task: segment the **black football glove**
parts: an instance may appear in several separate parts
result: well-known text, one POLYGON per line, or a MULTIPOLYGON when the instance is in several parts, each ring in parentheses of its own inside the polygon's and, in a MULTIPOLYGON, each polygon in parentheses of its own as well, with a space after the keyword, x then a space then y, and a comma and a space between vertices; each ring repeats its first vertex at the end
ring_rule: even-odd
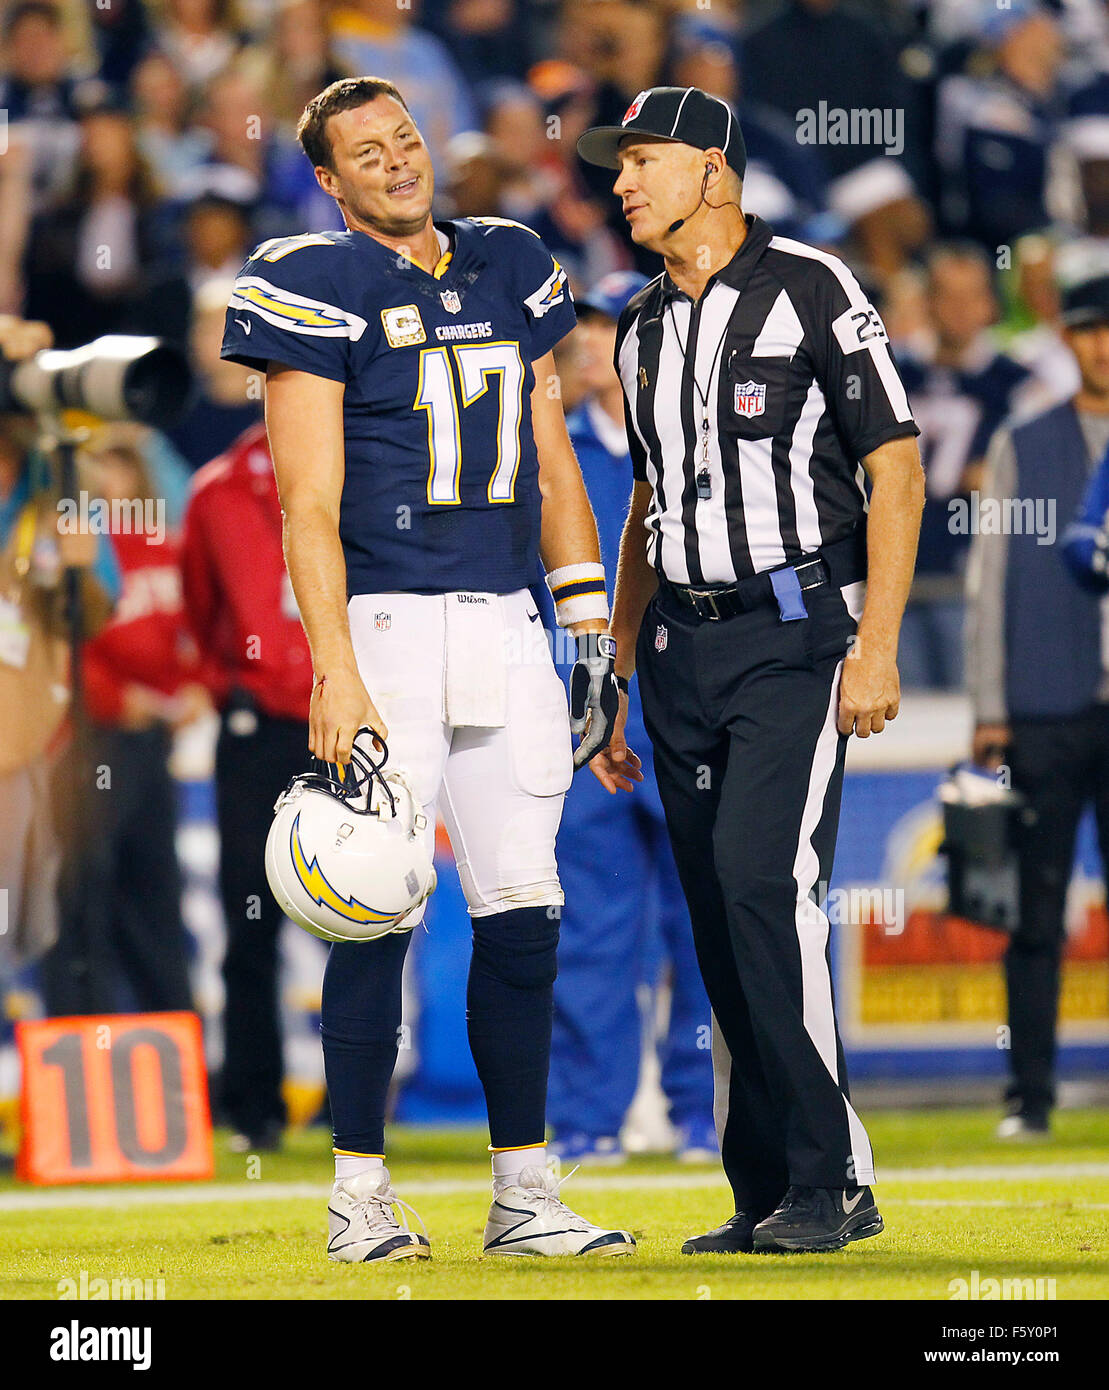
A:
POLYGON ((609 634, 590 632, 576 636, 577 658, 571 672, 569 694, 570 727, 573 734, 583 736, 573 755, 574 769, 581 768, 596 754, 609 745, 619 710, 619 689, 614 671, 616 642, 609 634))

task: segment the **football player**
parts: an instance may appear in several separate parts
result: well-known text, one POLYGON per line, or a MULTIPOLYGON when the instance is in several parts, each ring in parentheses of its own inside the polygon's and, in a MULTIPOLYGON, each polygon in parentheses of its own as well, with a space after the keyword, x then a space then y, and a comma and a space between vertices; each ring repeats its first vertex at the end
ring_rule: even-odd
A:
MULTIPOLYGON (((284 553, 314 660, 308 746, 319 760, 346 765, 357 730, 368 725, 411 779, 432 836, 438 810, 447 825, 474 929, 467 995, 468 1037, 488 1106, 494 1193, 483 1245, 488 1254, 626 1254, 636 1247, 630 1233, 590 1224, 565 1207, 544 1162, 545 1105, 560 904, 554 842, 571 773, 608 742, 619 703, 596 526, 563 419, 551 349, 574 325, 566 274, 530 229, 501 218, 431 219, 434 176, 428 149, 395 85, 361 76, 335 82, 307 105, 297 132, 322 189, 336 200, 348 229, 267 241, 247 260, 229 303, 222 355, 266 371, 266 422, 284 514, 284 553), (569 712, 528 587, 539 554, 561 623, 575 634, 578 652, 569 712), (571 731, 584 736, 572 754, 571 731)), ((384 1164, 384 1113, 401 1030, 401 974, 411 930, 422 918, 422 905, 379 941, 334 944, 324 972, 321 1028, 337 1158, 328 1250, 333 1259, 362 1262, 428 1256, 428 1240, 407 1228, 384 1164)), ((640 775, 631 762, 624 788, 640 775)))

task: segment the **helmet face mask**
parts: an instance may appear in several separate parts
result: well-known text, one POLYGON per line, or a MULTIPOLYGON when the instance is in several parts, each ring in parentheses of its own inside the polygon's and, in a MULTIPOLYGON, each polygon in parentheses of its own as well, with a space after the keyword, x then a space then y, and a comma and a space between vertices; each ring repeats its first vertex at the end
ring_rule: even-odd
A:
POLYGON ((289 918, 313 935, 332 942, 367 942, 415 924, 406 921, 434 890, 436 878, 427 841, 426 820, 403 771, 382 772, 388 753, 377 764, 356 746, 343 783, 329 773, 309 772, 294 778, 277 803, 264 854, 268 882, 278 904, 289 918))

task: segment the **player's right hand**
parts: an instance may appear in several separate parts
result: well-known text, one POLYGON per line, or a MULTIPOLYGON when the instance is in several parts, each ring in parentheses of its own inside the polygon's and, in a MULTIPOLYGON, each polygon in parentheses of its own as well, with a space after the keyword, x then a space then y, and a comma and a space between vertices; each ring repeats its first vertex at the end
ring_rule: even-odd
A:
POLYGON ((309 717, 309 747, 314 756, 322 761, 342 765, 349 763, 354 739, 360 728, 368 726, 375 733, 375 748, 380 749, 379 739, 387 738, 388 728, 372 701, 356 668, 353 664, 348 667, 341 666, 315 674, 309 717))
POLYGON ((631 792, 635 783, 644 781, 640 758, 628 747, 624 736, 629 704, 628 694, 621 690, 619 710, 613 728, 612 736, 606 748, 594 756, 589 763, 590 770, 611 795, 622 789, 631 792))

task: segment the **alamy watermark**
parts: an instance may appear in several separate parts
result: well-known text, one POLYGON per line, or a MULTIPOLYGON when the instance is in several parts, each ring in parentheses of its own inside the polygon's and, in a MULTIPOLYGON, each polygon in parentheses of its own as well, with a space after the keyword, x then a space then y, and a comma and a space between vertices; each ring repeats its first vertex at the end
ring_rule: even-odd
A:
POLYGON ((839 926, 848 925, 880 925, 886 935, 899 935, 903 932, 906 918, 904 889, 877 885, 856 885, 831 889, 822 882, 816 885, 816 900, 823 903, 823 910, 830 924, 839 926))
POLYGON ((553 631, 544 626, 541 616, 537 613, 527 631, 515 626, 506 626, 503 633, 504 655, 507 664, 513 666, 545 665, 553 661, 556 667, 572 666, 577 658, 576 638, 569 628, 556 627, 553 631))
POLYGON ((49 1354, 52 1361, 130 1362, 133 1370, 149 1370, 151 1363, 151 1327, 83 1326, 74 1318, 67 1326, 59 1326, 51 1329, 49 1354))
POLYGON ((948 530, 952 535, 1035 535, 1038 545, 1054 545, 1057 533, 1056 518, 1056 498, 984 497, 975 489, 966 497, 951 498, 948 503, 948 530))
POLYGON ((110 1300, 127 1301, 141 1301, 164 1300, 166 1295, 164 1278, 146 1279, 135 1277, 90 1277, 89 1270, 81 1269, 76 1279, 70 1276, 60 1279, 57 1284, 59 1301, 73 1300, 92 1301, 110 1300))
POLYGON ((970 1271, 970 1278, 954 1277, 947 1283, 949 1300, 988 1301, 1040 1301, 1057 1299, 1055 1278, 1037 1277, 982 1278, 978 1269, 970 1271))
POLYGON ((77 498, 60 498, 57 505, 59 515, 58 528, 60 534, 140 534, 148 536, 155 544, 162 544, 166 534, 166 507, 164 498, 105 498, 91 495, 83 489, 77 498))
POLYGON ((815 108, 800 108, 796 114, 798 144, 841 145, 870 145, 882 147, 885 155, 896 156, 904 151, 904 110, 900 108, 850 108, 830 107, 826 100, 820 100, 815 108))

